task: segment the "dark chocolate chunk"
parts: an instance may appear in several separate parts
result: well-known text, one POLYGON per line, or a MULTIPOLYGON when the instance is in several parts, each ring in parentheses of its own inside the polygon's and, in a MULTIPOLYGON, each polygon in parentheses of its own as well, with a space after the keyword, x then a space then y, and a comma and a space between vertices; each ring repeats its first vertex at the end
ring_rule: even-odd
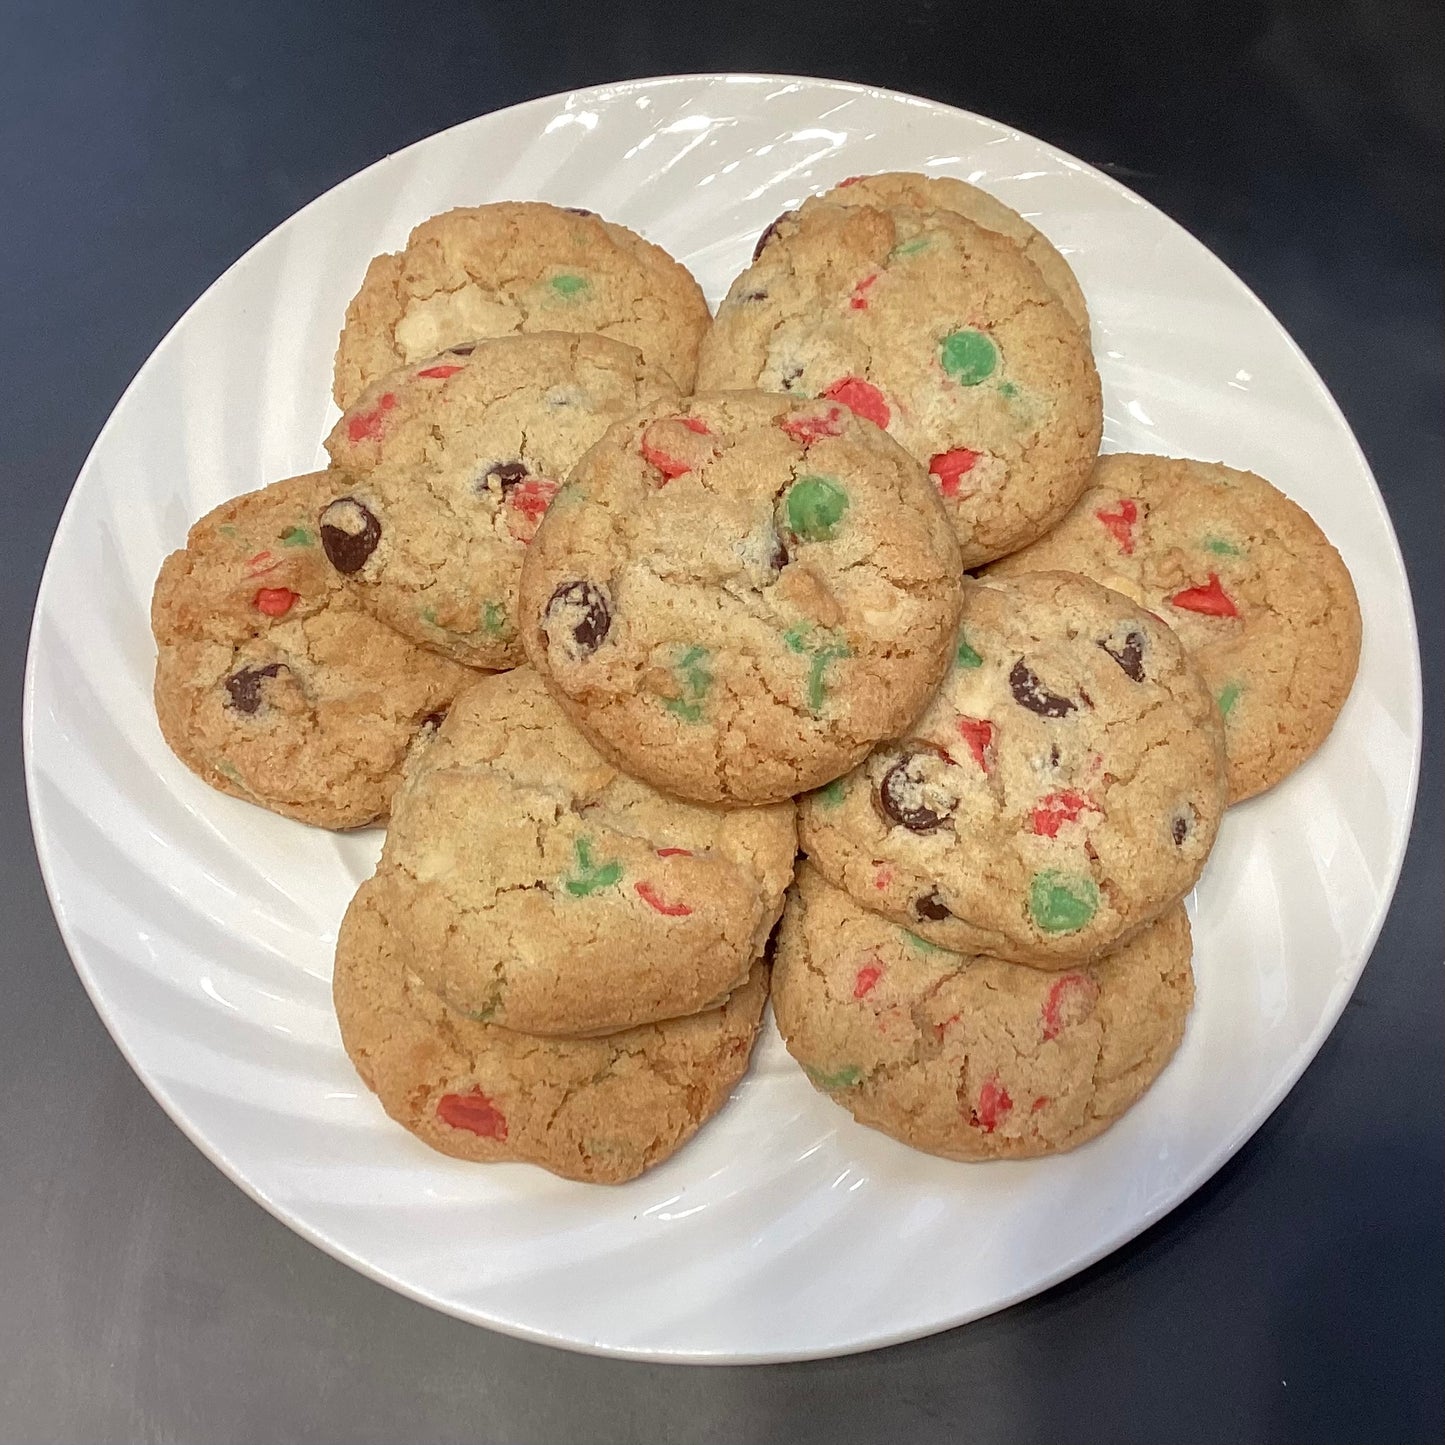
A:
POLYGON ((597 213, 586 208, 574 207, 569 206, 561 208, 569 213, 585 217, 595 216, 597 213))
POLYGON ((375 550, 380 540, 382 529, 377 517, 363 504, 353 496, 344 496, 333 501, 320 513, 319 528, 323 550, 335 569, 347 576, 358 572, 375 550))
POLYGON ((445 708, 430 712, 421 719, 420 729, 424 730, 428 728, 435 729, 439 728, 445 720, 449 709, 445 708))
POLYGON ((795 215, 791 210, 783 213, 767 226, 760 235, 754 249, 751 261, 756 262, 767 244, 773 237, 782 223, 795 215))
POLYGON ((280 663, 271 663, 260 666, 248 666, 240 669, 224 679, 224 685, 229 695, 227 706, 234 710, 247 715, 254 715, 258 710, 262 701, 261 685, 264 680, 276 677, 287 665, 280 663))
POLYGON ((470 343, 461 343, 447 347, 447 353, 464 357, 469 356, 474 352, 477 343, 474 342, 470 343))
POLYGON ((526 466, 519 459, 493 463, 483 472, 478 490, 485 491, 488 478, 496 476, 504 496, 515 486, 525 480, 530 475, 526 466))
POLYGON ((1145 680, 1143 661, 1145 642, 1143 634, 1137 631, 1130 631, 1119 644, 1107 639, 1101 640, 1098 644, 1120 667, 1134 682, 1141 682, 1145 680))
POLYGON ((769 555, 769 565, 774 573, 780 573, 790 560, 788 550, 780 535, 775 530, 772 535, 772 543, 769 555))
POLYGON ((1171 833, 1172 839, 1176 846, 1182 846, 1191 834, 1196 820, 1194 809, 1190 805, 1186 804, 1174 813, 1171 820, 1171 833))
POLYGON ((764 289, 755 289, 747 292, 739 297, 739 301, 745 303, 751 303, 761 301, 767 299, 769 293, 764 289))
POLYGON ((919 897, 914 904, 915 913, 920 919, 930 921, 942 921, 953 916, 950 909, 944 904, 936 889, 919 897))
POLYGON ((1062 718, 1075 711, 1075 704, 1069 699, 1047 691, 1029 667, 1020 659, 1013 667, 1009 676, 1010 688, 1015 701, 1021 706, 1044 718, 1062 718))
POLYGON ((795 364, 787 367, 780 377, 781 385, 784 391, 791 391, 794 384, 803 374, 804 367, 795 364))
POLYGON ((874 802, 881 814, 892 823, 917 833, 926 833, 938 829, 954 813, 955 805, 952 801, 936 801, 928 792, 924 766, 933 754, 916 750, 905 755, 886 770, 879 782, 874 802))
POLYGON ((609 633, 612 619, 608 598, 601 588, 585 580, 575 580, 561 585, 555 590, 546 607, 546 621, 550 629, 554 625, 564 628, 571 638, 578 653, 583 656, 589 655, 597 650, 609 633))

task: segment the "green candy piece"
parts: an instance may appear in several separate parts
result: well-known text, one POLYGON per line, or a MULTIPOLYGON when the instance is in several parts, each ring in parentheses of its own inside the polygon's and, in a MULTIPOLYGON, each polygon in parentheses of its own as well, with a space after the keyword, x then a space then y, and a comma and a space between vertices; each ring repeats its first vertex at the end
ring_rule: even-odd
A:
POLYGON ((230 539, 235 539, 240 535, 237 527, 230 524, 223 524, 218 528, 219 534, 230 539))
POLYGON ((831 662, 851 655, 846 645, 835 644, 830 646, 826 646, 814 653, 810 667, 808 682, 808 703, 810 711, 816 716, 821 712, 826 693, 825 677, 826 669, 831 662))
POLYGON ((1216 700, 1222 716, 1228 718, 1243 691, 1242 685, 1237 682, 1229 682, 1219 693, 1216 700))
POLYGON ((785 504, 788 527, 797 538, 809 541, 827 541, 833 536, 849 506, 849 499, 845 490, 833 480, 822 476, 808 475, 798 479, 788 491, 785 504))
POLYGON ((216 769, 230 780, 240 786, 245 786, 240 773, 232 763, 224 759, 220 759, 215 762, 216 769))
POLYGON ((683 697, 665 700, 664 706, 671 713, 689 723, 701 722, 703 714, 703 702, 711 686, 712 678, 705 664, 710 652, 705 647, 691 646, 686 649, 673 668, 681 681, 684 689, 683 697))
POLYGON ((940 362, 946 374, 961 385, 972 386, 981 383, 994 373, 999 363, 998 348, 991 338, 982 332, 970 329, 963 329, 950 333, 940 344, 940 362))
POLYGON ((921 235, 901 243, 891 251, 888 259, 892 260, 917 254, 929 248, 932 243, 931 238, 926 235, 921 235))
POLYGON ((955 665, 961 669, 973 669, 982 666, 982 657, 968 642, 961 633, 955 659, 955 665))
POLYGON ((1070 875, 1051 870, 1037 874, 1032 881, 1029 896, 1029 910, 1035 924, 1046 933, 1073 932, 1083 927, 1094 917, 1099 905, 1099 892, 1092 879, 1079 875, 1070 875))
POLYGON ((940 946, 934 944, 918 935, 906 930, 900 930, 908 944, 917 951, 922 954, 942 953, 947 951, 940 946))
POLYGON ((856 1086, 861 1079, 862 1073, 860 1066, 846 1066, 832 1072, 826 1072, 804 1064, 805 1072, 813 1083, 824 1090, 831 1091, 856 1086))
POLYGON ((838 778, 820 789, 817 794, 820 801, 825 807, 832 809, 841 805, 845 795, 845 782, 844 778, 838 778))
POLYGON ((488 636, 499 636, 504 630, 506 619, 506 610, 504 604, 500 602, 487 602, 483 605, 481 617, 483 630, 488 636))
POLYGON ((565 887, 568 893, 576 897, 589 896, 601 889, 614 885, 621 879, 623 872, 622 864, 617 859, 596 865, 592 859, 590 840, 580 836, 574 841, 575 875, 565 880, 565 887))
POLYGON ((1013 381, 1004 381, 998 384, 999 394, 1010 400, 1016 400, 1020 395, 1020 388, 1013 381))
POLYGON ((294 526, 282 533, 280 539, 283 546, 290 547, 302 547, 314 545, 315 541, 314 535, 304 527, 294 526))
POLYGON ((482 1009, 473 1011, 464 1011, 465 1017, 474 1021, 485 1023, 490 1022, 497 1012, 499 1004, 495 1002, 482 1009))
POLYGON ((1212 553, 1219 555, 1237 556, 1242 555, 1242 549, 1222 537, 1215 535, 1205 536, 1203 543, 1204 548, 1212 553))
POLYGON ((589 283, 584 277, 573 274, 563 274, 552 278, 550 284, 553 291, 559 296, 566 299, 572 299, 589 289, 589 283))
POLYGON ((441 629, 434 609, 430 607, 426 607, 421 610, 420 615, 422 619, 427 625, 441 629))

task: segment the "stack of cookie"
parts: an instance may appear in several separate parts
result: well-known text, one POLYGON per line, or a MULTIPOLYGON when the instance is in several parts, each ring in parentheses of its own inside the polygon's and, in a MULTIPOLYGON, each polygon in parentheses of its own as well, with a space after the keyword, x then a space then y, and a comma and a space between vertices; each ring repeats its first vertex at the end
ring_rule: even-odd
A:
POLYGON ((321 827, 391 820, 380 863, 341 923, 333 989, 346 1050, 386 1111, 429 1145, 466 1159, 527 1159, 573 1179, 621 1181, 671 1153, 722 1105, 746 1067, 770 985, 783 1038, 815 1084, 863 1122, 953 1159, 1045 1154, 1089 1139, 1143 1094, 1181 1040, 1193 992, 1185 896, 1204 868, 1225 806, 1275 783, 1322 743, 1349 689, 1359 648, 1359 614, 1344 564, 1307 516, 1260 478, 1205 463, 1098 454, 1103 416, 1082 294, 1064 258, 1025 220, 961 181, 892 174, 853 179, 773 223, 712 321, 693 278, 657 247, 588 213, 523 202, 453 211, 418 226, 403 252, 374 260, 347 316, 336 361, 329 469, 238 498, 199 522, 156 585, 157 711, 173 751, 213 786, 321 827))

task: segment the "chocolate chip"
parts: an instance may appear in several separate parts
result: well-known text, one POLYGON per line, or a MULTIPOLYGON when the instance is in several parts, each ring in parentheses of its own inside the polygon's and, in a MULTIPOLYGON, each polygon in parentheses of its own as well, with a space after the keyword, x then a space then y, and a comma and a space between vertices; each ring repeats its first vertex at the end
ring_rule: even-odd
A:
POLYGON ((1175 813, 1171 820, 1171 836, 1176 846, 1182 846, 1192 832, 1196 816, 1192 807, 1186 804, 1175 813))
POLYGON ((588 209, 568 206, 561 209, 569 213, 585 217, 591 217, 598 214, 588 209))
POLYGON ((475 350, 476 342, 452 345, 447 348, 447 353, 465 357, 470 356, 475 350))
POLYGON ((1013 665, 1009 678, 1010 688, 1015 701, 1021 706, 1044 718, 1062 718, 1075 711, 1075 705, 1070 699, 1051 693, 1045 689, 1033 671, 1021 659, 1013 665))
POLYGON ((243 667, 225 679, 224 684, 229 695, 228 706, 234 710, 247 715, 254 715, 258 710, 262 701, 261 685, 263 680, 276 677, 285 668, 285 664, 272 663, 257 667, 243 667))
POLYGON ((915 913, 920 919, 930 921, 942 921, 953 916, 950 909, 946 906, 936 890, 931 891, 915 900, 914 907, 915 913))
POLYGON ((612 621, 608 598, 601 588, 585 580, 578 580, 560 585, 552 595, 546 607, 546 621, 549 627, 555 623, 564 628, 570 636, 579 655, 586 656, 596 651, 608 635, 612 621))
POLYGON ((794 384, 803 374, 804 368, 800 365, 791 365, 780 375, 780 383, 784 391, 791 391, 794 384))
POLYGON ((875 805, 883 816, 892 823, 917 833, 936 831, 953 813, 956 805, 952 800, 940 800, 934 796, 937 790, 929 789, 925 768, 934 755, 927 751, 916 751, 907 754, 894 763, 881 777, 875 797, 875 805))
POLYGON ((790 560, 787 548, 780 535, 774 530, 768 560, 769 566, 774 573, 780 573, 790 560))
POLYGON ((1116 644, 1107 639, 1101 640, 1098 644, 1120 667, 1134 682, 1141 682, 1145 680, 1143 660, 1145 641, 1143 634, 1137 631, 1130 631, 1120 643, 1116 644))
POLYGON ((1050 746, 1049 764, 1051 768, 1057 768, 1060 761, 1060 750, 1056 742, 1050 746))
POLYGON ((419 726, 421 730, 439 728, 445 720, 448 712, 447 707, 442 709, 430 712, 422 718, 419 726))
POLYGON ((333 500, 320 514, 319 529, 323 550, 335 569, 347 576, 358 572, 376 549, 382 533, 381 525, 375 515, 352 495, 333 500))
POLYGON ((754 289, 743 294, 739 299, 740 302, 747 303, 758 302, 767 299, 769 293, 764 289, 754 289))
POLYGON ((779 227, 783 222, 792 218, 795 213, 791 211, 783 213, 767 226, 760 235, 754 249, 752 256, 752 261, 757 262, 764 248, 777 232, 779 227))
POLYGON ((515 486, 528 478, 529 474, 527 467, 519 459, 492 463, 483 472, 477 490, 483 493, 486 489, 486 481, 493 476, 498 480, 504 497, 515 486))

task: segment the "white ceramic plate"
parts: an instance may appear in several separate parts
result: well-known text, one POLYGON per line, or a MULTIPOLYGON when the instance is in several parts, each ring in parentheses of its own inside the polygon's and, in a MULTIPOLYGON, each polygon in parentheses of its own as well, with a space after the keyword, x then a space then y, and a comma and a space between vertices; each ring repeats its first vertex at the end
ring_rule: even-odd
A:
POLYGON ((1251 1135, 1303 1070, 1340 1014, 1373 945, 1399 871, 1411 815, 1421 733, 1418 656, 1405 574, 1382 500, 1347 424, 1306 360, 1261 304, 1211 253, 1135 194, 1051 147, 982 118, 904 95, 815 80, 726 75, 630 82, 524 104, 441 133, 362 172, 304 209, 239 260, 176 325, 118 404, 77 481, 50 555, 33 627, 25 720, 30 798, 39 855, 65 940, 97 1008, 138 1075, 192 1141, 266 1208, 336 1257, 426 1304, 517 1335, 603 1353, 672 1360, 745 1361, 835 1354, 902 1340, 972 1319, 1037 1292, 1106 1254, 1187 1197, 1251 1135), (1261 471, 1307 507, 1341 548, 1358 586, 1366 624, 1359 682, 1325 750, 1279 789, 1230 813, 1194 903, 1198 1003, 1182 1050, 1144 1102, 1098 1141, 1054 1161, 965 1166, 934 1160, 861 1127, 811 1088, 770 1029, 731 1105, 673 1160, 621 1189, 567 1184, 525 1165, 474 1167, 435 1156, 386 1119, 344 1059, 329 1002, 330 958, 343 905, 375 862, 379 833, 336 838, 210 792, 166 752, 151 710, 147 599, 160 562, 197 516, 228 496, 320 464, 336 330, 369 256, 401 245, 414 222, 453 205, 515 197, 586 206, 640 230, 688 263, 716 303, 768 221, 806 195, 855 172, 903 168, 963 175, 1036 220, 1072 259, 1088 297, 1106 402, 1106 447, 1195 455, 1261 471))

